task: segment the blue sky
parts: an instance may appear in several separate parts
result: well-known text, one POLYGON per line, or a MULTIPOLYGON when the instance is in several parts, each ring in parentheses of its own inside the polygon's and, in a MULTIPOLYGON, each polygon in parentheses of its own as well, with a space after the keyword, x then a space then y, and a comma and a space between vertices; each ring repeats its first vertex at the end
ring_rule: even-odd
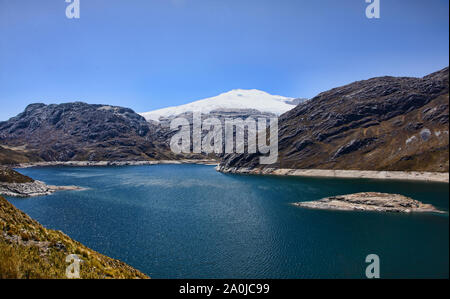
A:
POLYGON ((5 120, 19 113, 32 102, 56 103, 78 101, 126 106, 140 112, 176 105, 211 96, 236 88, 265 90, 270 93, 294 97, 312 97, 322 91, 358 80, 383 75, 410 76, 422 76, 449 65, 449 0, 381 0, 381 19, 367 19, 365 15, 365 0, 91 0, 81 0, 81 18, 77 20, 65 18, 65 0, 0 0, 0 120, 5 120))

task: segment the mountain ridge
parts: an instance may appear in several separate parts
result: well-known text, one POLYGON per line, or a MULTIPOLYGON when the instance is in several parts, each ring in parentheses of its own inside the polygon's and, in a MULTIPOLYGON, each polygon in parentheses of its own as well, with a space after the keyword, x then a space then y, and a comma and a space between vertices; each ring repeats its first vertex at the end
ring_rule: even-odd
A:
POLYGON ((265 166, 259 165, 257 155, 239 154, 228 154, 222 159, 219 170, 226 172, 238 172, 238 169, 314 169, 428 171, 445 172, 449 170, 448 155, 448 117, 449 85, 448 67, 421 78, 401 77, 380 77, 358 81, 321 93, 312 99, 281 115, 279 119, 279 158, 276 164, 265 166))
MULTIPOLYGON (((384 76, 358 81, 320 93, 312 99, 299 104, 279 117, 279 135, 280 155, 277 163, 263 167, 258 165, 256 155, 229 154, 222 157, 220 170, 225 171, 239 168, 318 169, 330 169, 422 171, 443 172, 448 171, 448 67, 420 78, 384 76)), ((157 123, 149 121, 129 108, 107 105, 93 105, 80 102, 46 105, 41 103, 31 104, 23 112, 7 121, 0 123, 0 164, 14 164, 48 161, 145 161, 191 159, 204 159, 205 155, 200 154, 174 155, 169 148, 170 137, 175 133, 168 125, 172 117, 157 123)), ((256 115, 271 117, 277 114, 263 113, 253 109, 227 109, 210 111, 201 117, 215 117, 221 119, 225 117, 237 117, 244 118, 256 115)), ((192 119, 192 111, 180 115, 192 119)), ((280 101, 293 101, 283 97, 280 101)))
POLYGON ((153 121, 158 121, 162 118, 168 118, 190 112, 198 112, 204 114, 208 114, 213 111, 222 110, 242 110, 251 109, 256 110, 261 113, 270 113, 279 115, 294 108, 300 99, 292 98, 276 95, 272 95, 266 92, 255 89, 246 90, 244 89, 235 89, 216 96, 198 100, 182 105, 169 107, 147 112, 139 113, 148 120, 153 121))
POLYGON ((91 161, 114 160, 153 160, 174 158, 164 141, 160 139, 162 129, 148 122, 142 117, 129 108, 107 105, 88 104, 81 102, 68 103, 47 105, 38 103, 28 105, 23 112, 5 122, 0 122, 0 157, 2 161, 20 163, 46 161, 61 161, 82 160, 91 161), (7 159, 13 156, 18 156, 13 159, 7 159))

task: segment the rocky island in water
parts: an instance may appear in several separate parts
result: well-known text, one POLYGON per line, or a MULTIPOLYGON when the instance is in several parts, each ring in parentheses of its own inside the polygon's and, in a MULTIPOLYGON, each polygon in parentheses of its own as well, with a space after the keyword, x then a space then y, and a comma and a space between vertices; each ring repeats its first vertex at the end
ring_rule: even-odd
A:
POLYGON ((405 196, 397 194, 392 194, 373 192, 362 192, 353 194, 334 196, 325 198, 315 201, 302 202, 294 203, 295 206, 307 208, 318 209, 353 211, 365 211, 388 212, 404 213, 417 212, 423 212, 444 213, 432 205, 423 203, 405 196))
POLYGON ((49 195, 57 191, 82 190, 83 188, 75 186, 56 186, 48 185, 43 182, 36 180, 34 180, 29 177, 23 175, 9 168, 3 167, 0 166, 0 195, 15 197, 25 197, 42 196, 49 195))

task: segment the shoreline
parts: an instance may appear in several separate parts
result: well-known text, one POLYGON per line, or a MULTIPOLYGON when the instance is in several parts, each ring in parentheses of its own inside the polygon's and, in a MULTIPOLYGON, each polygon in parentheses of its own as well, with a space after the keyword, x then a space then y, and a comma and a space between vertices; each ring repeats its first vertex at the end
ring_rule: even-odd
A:
POLYGON ((23 163, 11 166, 11 168, 22 169, 26 168, 39 167, 67 166, 68 167, 84 167, 107 166, 141 166, 150 165, 173 164, 188 164, 211 165, 218 165, 218 161, 212 160, 183 159, 181 160, 169 160, 147 161, 61 161, 41 162, 23 163))
POLYGON ((229 168, 218 166, 217 165, 216 170, 223 173, 245 174, 258 175, 290 176, 305 177, 345 178, 381 179, 384 180, 398 180, 415 181, 432 182, 449 183, 449 173, 413 171, 383 171, 361 170, 342 170, 320 169, 279 169, 271 168, 265 169, 243 168, 229 168))
POLYGON ((24 163, 10 166, 13 168, 22 169, 36 167, 52 167, 56 166, 73 167, 132 166, 161 165, 180 164, 192 164, 216 166, 216 170, 223 173, 258 175, 291 176, 304 177, 331 178, 353 178, 369 179, 413 181, 432 182, 449 183, 449 173, 437 172, 415 171, 386 171, 364 170, 344 170, 322 169, 290 169, 284 168, 280 169, 274 168, 259 169, 255 168, 246 168, 226 167, 220 166, 218 161, 205 159, 184 159, 180 160, 137 161, 63 161, 41 162, 24 163))
POLYGON ((19 183, 0 183, 0 195, 11 197, 25 198, 30 197, 45 196, 50 195, 56 192, 61 191, 81 191, 87 189, 82 187, 76 186, 62 186, 48 185, 42 181, 34 180, 33 182, 19 183))

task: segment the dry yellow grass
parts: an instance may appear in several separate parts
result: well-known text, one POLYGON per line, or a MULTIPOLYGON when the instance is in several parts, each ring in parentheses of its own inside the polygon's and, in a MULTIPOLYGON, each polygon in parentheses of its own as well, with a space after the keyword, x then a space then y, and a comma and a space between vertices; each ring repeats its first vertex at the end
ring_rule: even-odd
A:
POLYGON ((33 179, 32 179, 27 176, 25 176, 7 167, 1 166, 0 164, 0 183, 24 183, 33 182, 33 179))
POLYGON ((16 208, 0 195, 0 278, 7 279, 66 279, 65 270, 68 265, 65 261, 67 255, 76 254, 84 261, 81 265, 80 275, 82 279, 102 279, 106 278, 123 279, 148 278, 145 274, 118 260, 112 259, 90 249, 61 232, 47 229, 24 213, 16 208))

